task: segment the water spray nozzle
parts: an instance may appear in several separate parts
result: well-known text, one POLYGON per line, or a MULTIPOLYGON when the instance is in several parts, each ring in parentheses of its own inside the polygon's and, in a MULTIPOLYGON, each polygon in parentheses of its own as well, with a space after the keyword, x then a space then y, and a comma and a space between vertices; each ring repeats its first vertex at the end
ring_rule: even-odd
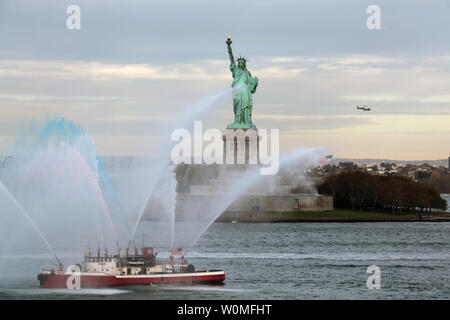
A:
POLYGON ((63 264, 62 263, 59 259, 56 254, 54 256, 58 263, 58 269, 59 269, 58 271, 62 272, 64 268, 63 264))

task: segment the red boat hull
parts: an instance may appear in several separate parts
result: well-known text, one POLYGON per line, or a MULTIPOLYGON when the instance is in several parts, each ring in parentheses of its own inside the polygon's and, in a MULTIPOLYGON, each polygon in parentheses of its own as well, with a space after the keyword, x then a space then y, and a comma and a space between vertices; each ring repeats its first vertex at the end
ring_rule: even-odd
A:
MULTIPOLYGON (((104 287, 126 285, 151 284, 159 284, 182 283, 192 284, 201 283, 222 283, 225 279, 225 273, 222 271, 196 271, 198 272, 186 273, 169 273, 161 274, 139 275, 128 275, 120 276, 98 273, 80 273, 80 288, 91 287, 104 287)), ((68 288, 67 282, 69 277, 74 275, 69 273, 61 272, 57 272, 55 273, 42 273, 38 275, 38 279, 40 282, 40 288, 68 288)))

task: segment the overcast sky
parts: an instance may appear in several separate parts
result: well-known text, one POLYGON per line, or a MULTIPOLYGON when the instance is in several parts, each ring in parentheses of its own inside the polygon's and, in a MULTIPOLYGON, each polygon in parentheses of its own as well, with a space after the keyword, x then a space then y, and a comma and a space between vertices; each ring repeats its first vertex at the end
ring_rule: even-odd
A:
MULTIPOLYGON (((229 88, 232 82, 225 42, 227 36, 232 34, 234 54, 249 57, 248 68, 260 81, 254 100, 253 122, 260 128, 280 128, 282 150, 286 151, 305 146, 327 146, 339 157, 414 159, 438 159, 450 156, 450 0, 412 0, 366 1, 362 0, 270 1, 104 0, 0 0, 0 154, 5 153, 17 134, 34 119, 43 119, 45 114, 62 116, 82 125, 94 139, 100 155, 144 155, 151 149, 161 123, 170 123, 199 99, 229 88), (73 3, 81 8, 81 30, 68 30, 66 8, 73 3), (381 30, 369 30, 366 25, 368 5, 377 4, 381 10, 381 30), (357 112, 355 105, 367 105, 373 108, 371 112, 357 112)), ((224 129, 233 119, 231 95, 216 106, 205 119, 204 126, 224 129)))

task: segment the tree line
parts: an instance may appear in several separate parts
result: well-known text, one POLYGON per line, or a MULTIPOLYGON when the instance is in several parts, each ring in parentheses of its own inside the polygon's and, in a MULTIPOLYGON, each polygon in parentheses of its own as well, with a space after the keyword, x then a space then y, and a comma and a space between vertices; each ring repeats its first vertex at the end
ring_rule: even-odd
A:
POLYGON ((450 173, 446 172, 439 172, 435 171, 437 172, 432 172, 429 178, 423 181, 433 186, 438 189, 441 193, 450 193, 450 173))
POLYGON ((360 171, 350 171, 328 176, 318 187, 318 192, 322 194, 328 194, 333 195, 335 208, 348 208, 360 210, 391 211, 394 213, 397 211, 445 211, 447 208, 447 201, 441 198, 439 190, 428 184, 421 182, 417 182, 409 178, 402 176, 390 176, 372 175, 368 173, 360 171))

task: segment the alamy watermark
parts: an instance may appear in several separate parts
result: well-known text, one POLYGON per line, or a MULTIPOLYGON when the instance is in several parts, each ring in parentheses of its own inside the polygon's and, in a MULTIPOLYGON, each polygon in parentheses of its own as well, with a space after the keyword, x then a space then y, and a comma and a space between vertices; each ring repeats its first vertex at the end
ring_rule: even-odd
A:
POLYGON ((381 289, 381 270, 378 266, 374 265, 370 265, 367 269, 366 272, 367 274, 371 274, 368 278, 366 284, 368 289, 370 290, 377 289, 381 289))
POLYGON ((278 173, 280 159, 279 154, 279 129, 270 129, 270 143, 269 145, 268 130, 264 129, 249 131, 252 134, 247 133, 243 128, 242 131, 236 130, 237 135, 224 135, 219 129, 211 128, 203 132, 203 126, 202 121, 194 121, 194 130, 193 135, 187 129, 181 128, 174 130, 171 135, 171 141, 178 142, 172 149, 171 154, 171 159, 174 164, 230 164, 260 164, 260 175, 274 175, 278 173))
POLYGON ((71 5, 67 7, 66 13, 70 15, 67 19, 66 22, 66 27, 70 30, 80 30, 81 28, 81 10, 79 6, 77 5, 71 5))
POLYGON ((81 289, 81 270, 79 266, 77 265, 71 265, 67 268, 66 272, 72 274, 67 278, 66 283, 67 290, 68 289, 72 290, 75 289, 81 289))
POLYGON ((367 28, 370 30, 380 30, 381 28, 381 10, 379 6, 375 5, 371 5, 367 7, 366 12, 369 15, 366 22, 367 28))

